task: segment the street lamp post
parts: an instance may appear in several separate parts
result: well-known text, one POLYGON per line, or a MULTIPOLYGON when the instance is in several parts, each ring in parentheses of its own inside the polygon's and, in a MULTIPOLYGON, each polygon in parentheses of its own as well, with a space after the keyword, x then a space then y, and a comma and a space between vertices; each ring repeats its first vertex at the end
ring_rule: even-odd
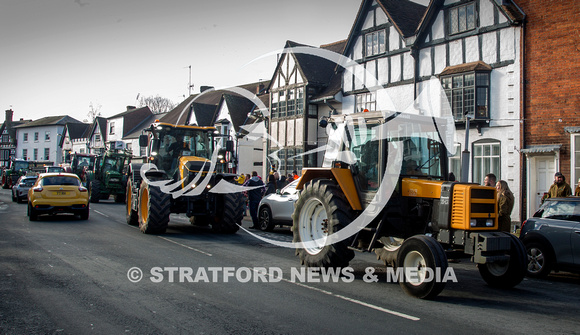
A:
POLYGON ((465 133, 465 147, 463 151, 462 150, 461 160, 462 164, 461 173, 461 182, 468 182, 469 172, 469 160, 470 160, 469 141, 470 118, 467 113, 465 113, 466 124, 465 133))

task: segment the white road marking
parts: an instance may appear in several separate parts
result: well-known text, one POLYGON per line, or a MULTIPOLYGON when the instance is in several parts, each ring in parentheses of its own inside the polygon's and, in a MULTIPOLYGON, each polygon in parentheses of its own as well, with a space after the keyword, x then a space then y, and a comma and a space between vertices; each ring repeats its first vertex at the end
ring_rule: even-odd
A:
POLYGON ((355 299, 351 298, 341 295, 325 290, 310 286, 283 278, 281 278, 282 281, 315 291, 347 301, 376 310, 382 312, 389 314, 407 319, 413 321, 420 321, 420 318, 378 306, 355 299))
POLYGON ((109 216, 96 210, 93 210, 94 212, 99 214, 105 217, 109 218, 109 216))
POLYGON ((212 254, 206 252, 189 246, 176 242, 170 239, 164 237, 158 236, 160 238, 167 241, 183 247, 193 251, 212 257, 212 254))

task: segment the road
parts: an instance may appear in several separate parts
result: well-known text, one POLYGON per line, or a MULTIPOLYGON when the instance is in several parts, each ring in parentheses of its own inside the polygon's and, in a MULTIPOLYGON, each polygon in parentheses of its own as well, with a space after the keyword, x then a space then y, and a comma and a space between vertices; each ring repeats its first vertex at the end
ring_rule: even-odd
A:
MULTIPOLYGON (((543 333, 576 333, 580 327, 578 300, 580 293, 580 276, 568 274, 551 275, 547 280, 526 279, 513 290, 495 290, 485 284, 473 263, 466 259, 451 264, 458 282, 448 282, 445 289, 435 300, 427 301, 406 296, 397 283, 388 282, 383 265, 371 254, 358 254, 350 264, 352 271, 335 282, 327 282, 315 274, 309 278, 291 277, 292 271, 300 271, 299 262, 293 250, 270 245, 241 230, 236 235, 218 235, 190 225, 184 216, 172 215, 170 227, 165 235, 146 235, 125 223, 124 206, 110 201, 92 204, 89 221, 80 221, 68 216, 42 217, 38 222, 28 222, 25 204, 12 203, 8 190, 0 190, 0 334, 77 334, 81 333, 122 334, 308 334, 321 333, 344 334, 412 333, 417 334, 450 333, 538 334, 543 333), (144 274, 140 281, 132 282, 138 272, 129 270, 136 267, 144 274), (377 283, 367 274, 371 269, 377 277, 377 283), (270 271, 270 276, 260 274, 260 267, 270 271)), ((280 228, 271 233, 259 233, 285 241, 292 241, 289 228, 280 228)))

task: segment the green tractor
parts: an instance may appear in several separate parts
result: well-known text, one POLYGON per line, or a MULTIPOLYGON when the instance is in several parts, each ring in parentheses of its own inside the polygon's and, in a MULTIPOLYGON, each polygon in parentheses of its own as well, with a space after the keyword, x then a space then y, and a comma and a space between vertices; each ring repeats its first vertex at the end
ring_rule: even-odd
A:
POLYGON ((94 169, 95 163, 97 156, 93 154, 81 153, 72 153, 70 156, 70 166, 66 167, 65 170, 67 172, 76 174, 81 180, 83 184, 83 186, 87 186, 87 181, 86 177, 87 171, 91 171, 94 169))
POLYGON ((85 175, 91 203, 98 203, 99 201, 108 199, 110 195, 114 195, 115 202, 120 203, 125 203, 125 196, 127 180, 125 171, 131 160, 132 155, 128 152, 110 149, 96 159, 94 169, 87 171, 85 175))
POLYGON ((21 176, 25 175, 30 172, 37 172, 39 166, 41 167, 43 166, 39 162, 23 160, 24 159, 12 159, 10 163, 9 167, 2 172, 1 183, 2 181, 2 188, 6 189, 10 189, 18 180, 21 176))

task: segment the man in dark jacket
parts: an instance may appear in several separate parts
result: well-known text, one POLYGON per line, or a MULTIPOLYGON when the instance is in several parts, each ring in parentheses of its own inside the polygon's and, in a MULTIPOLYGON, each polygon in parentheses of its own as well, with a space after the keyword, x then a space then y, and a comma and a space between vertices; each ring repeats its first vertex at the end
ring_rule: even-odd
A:
POLYGON ((264 186, 264 182, 259 178, 257 172, 253 170, 250 180, 247 185, 249 187, 256 187, 253 189, 248 191, 249 208, 251 217, 252 217, 253 226, 249 227, 252 229, 259 229, 258 212, 258 207, 262 197, 265 190, 264 186))

